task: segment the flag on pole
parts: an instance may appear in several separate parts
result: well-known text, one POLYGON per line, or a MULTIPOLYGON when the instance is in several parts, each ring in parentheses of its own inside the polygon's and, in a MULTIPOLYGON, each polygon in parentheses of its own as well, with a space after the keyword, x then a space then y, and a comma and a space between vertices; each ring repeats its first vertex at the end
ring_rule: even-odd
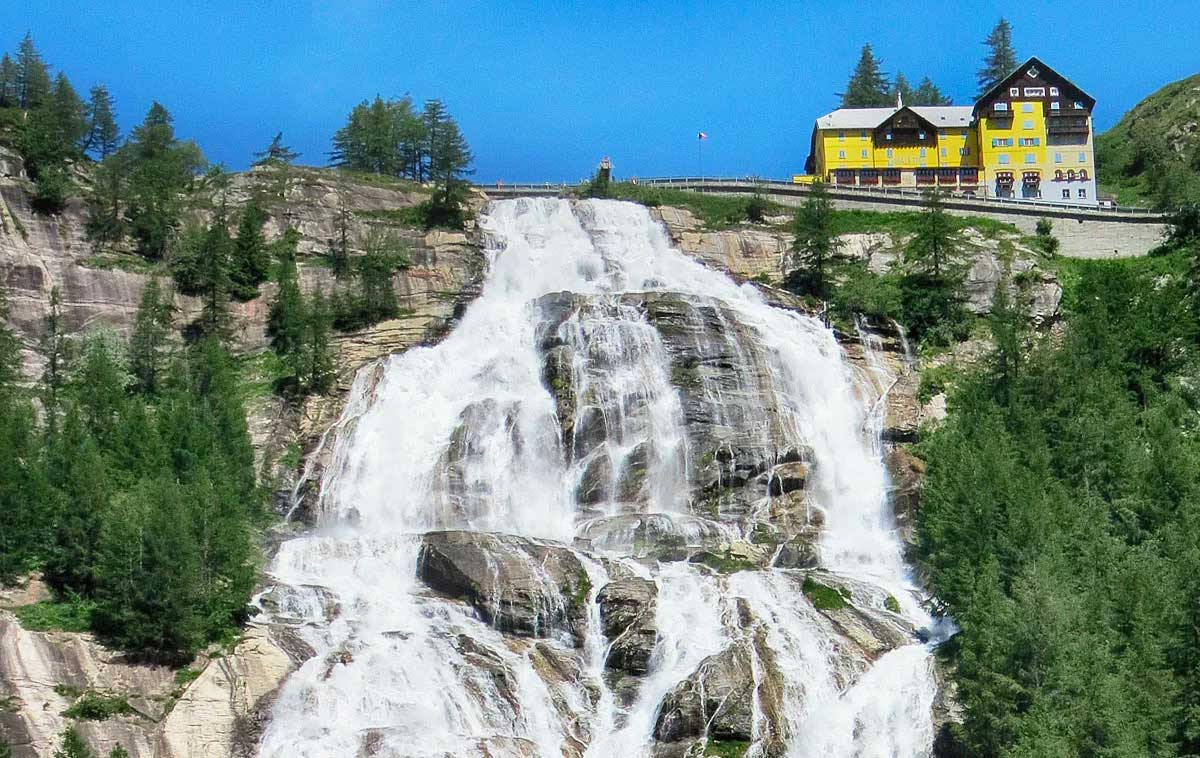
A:
POLYGON ((709 137, 708 136, 707 134, 703 132, 699 132, 698 135, 698 140, 705 140, 709 137))

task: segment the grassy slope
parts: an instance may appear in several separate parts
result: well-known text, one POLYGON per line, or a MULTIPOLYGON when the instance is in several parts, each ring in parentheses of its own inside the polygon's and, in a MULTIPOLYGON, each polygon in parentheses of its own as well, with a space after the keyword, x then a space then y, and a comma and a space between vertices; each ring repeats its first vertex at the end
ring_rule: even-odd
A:
POLYGON ((1148 180, 1152 171, 1161 170, 1159 166, 1149 165, 1145 157, 1151 147, 1148 143, 1155 135, 1163 138, 1162 152, 1164 159, 1186 162, 1200 157, 1200 130, 1194 127, 1200 123, 1200 73, 1188 78, 1168 84, 1141 101, 1114 126, 1096 138, 1096 157, 1102 190, 1116 195, 1121 203, 1147 201, 1152 192, 1148 180))

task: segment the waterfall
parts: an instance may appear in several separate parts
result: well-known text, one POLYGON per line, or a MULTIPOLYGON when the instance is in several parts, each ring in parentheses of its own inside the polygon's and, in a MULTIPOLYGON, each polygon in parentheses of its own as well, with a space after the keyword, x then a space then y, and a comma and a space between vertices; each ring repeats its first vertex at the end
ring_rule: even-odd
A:
POLYGON ((768 305, 759 293, 679 252, 644 207, 622 202, 524 199, 492 203, 480 221, 490 265, 481 293, 445 341, 390 357, 370 381, 356 381, 356 398, 338 425, 320 492, 321 523, 310 533, 285 542, 270 567, 273 622, 291 627, 316 653, 283 685, 258 748, 268 758, 344 756, 649 756, 663 739, 696 742, 736 732, 751 756, 928 758, 934 685, 929 651, 912 632, 931 623, 905 565, 888 506, 879 435, 878 387, 849 367, 833 334, 812 317, 768 305), (637 621, 649 628, 646 666, 615 665, 600 606, 604 587, 621 582, 647 588, 654 605, 637 621), (780 543, 817 529, 815 569, 767 568, 767 559, 716 572, 704 563, 772 553, 746 538, 769 528, 780 543), (804 579, 815 577, 848 607, 827 609, 805 596, 804 579), (710 708, 708 694, 721 686, 732 693, 710 708))

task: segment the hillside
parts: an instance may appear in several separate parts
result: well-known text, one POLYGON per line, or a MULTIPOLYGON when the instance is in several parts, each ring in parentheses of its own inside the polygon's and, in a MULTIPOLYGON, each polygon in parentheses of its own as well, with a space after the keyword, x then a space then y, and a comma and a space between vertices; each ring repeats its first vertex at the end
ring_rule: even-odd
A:
POLYGON ((1169 207, 1200 193, 1200 73, 1166 85, 1140 102, 1111 129, 1096 137, 1096 154, 1102 189, 1116 195, 1121 203, 1146 203, 1160 207, 1169 207))

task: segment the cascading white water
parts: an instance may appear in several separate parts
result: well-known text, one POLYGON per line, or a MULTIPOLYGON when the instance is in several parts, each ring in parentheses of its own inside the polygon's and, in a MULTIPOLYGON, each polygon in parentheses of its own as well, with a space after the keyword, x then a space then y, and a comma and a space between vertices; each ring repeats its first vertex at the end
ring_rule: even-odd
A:
MULTIPOLYGON (((832 334, 814 319, 767 305, 759 294, 677 251, 645 209, 625 202, 541 200, 495 202, 482 219, 492 264, 481 294, 444 342, 390 358, 368 405, 363 381, 322 483, 323 524, 317 533, 285 542, 269 571, 278 583, 276 622, 294 625, 317 653, 284 686, 260 745, 261 756, 613 756, 649 755, 658 707, 666 693, 740 633, 734 604, 743 602, 761 626, 774 669, 784 696, 784 742, 792 756, 921 758, 930 752, 933 684, 927 649, 913 642, 871 661, 842 661, 833 624, 809 605, 790 571, 768 570, 717 575, 695 564, 634 561, 621 554, 622 538, 578 554, 592 586, 584 641, 577 652, 561 629, 537 644, 503 634, 465 606, 431 593, 416 577, 422 533, 442 529, 496 532, 571 544, 620 512, 655 513, 688 534, 736 535, 737 527, 689 515, 689 443, 684 415, 659 335, 638 309, 619 302, 621 293, 666 292, 722 305, 759 343, 778 414, 722 421, 775 429, 794 447, 811 449, 816 472, 809 497, 826 519, 820 543, 821 566, 849 583, 855 605, 880 609, 894 596, 908 624, 927 625, 892 529, 871 394, 858 387, 832 334), (615 570, 651 579, 657 586, 657 643, 635 696, 623 706, 606 681, 596 592, 615 570), (555 335, 576 350, 572 382, 577 401, 602 413, 608 434, 599 447, 579 452, 560 430, 554 396, 543 383, 544 296, 563 292, 588 298, 589 308, 571 314, 555 335), (586 508, 576 495, 585 467, 599 454, 609 458, 607 495, 586 508), (633 466, 644 468, 645 483, 634 499, 618 498, 619 480, 633 466), (577 655, 582 660, 572 676, 550 676, 546 656, 577 655)), ((758 714, 750 755, 763 755, 765 716, 758 714)), ((556 598, 560 590, 546 577, 545 594, 556 598)))

